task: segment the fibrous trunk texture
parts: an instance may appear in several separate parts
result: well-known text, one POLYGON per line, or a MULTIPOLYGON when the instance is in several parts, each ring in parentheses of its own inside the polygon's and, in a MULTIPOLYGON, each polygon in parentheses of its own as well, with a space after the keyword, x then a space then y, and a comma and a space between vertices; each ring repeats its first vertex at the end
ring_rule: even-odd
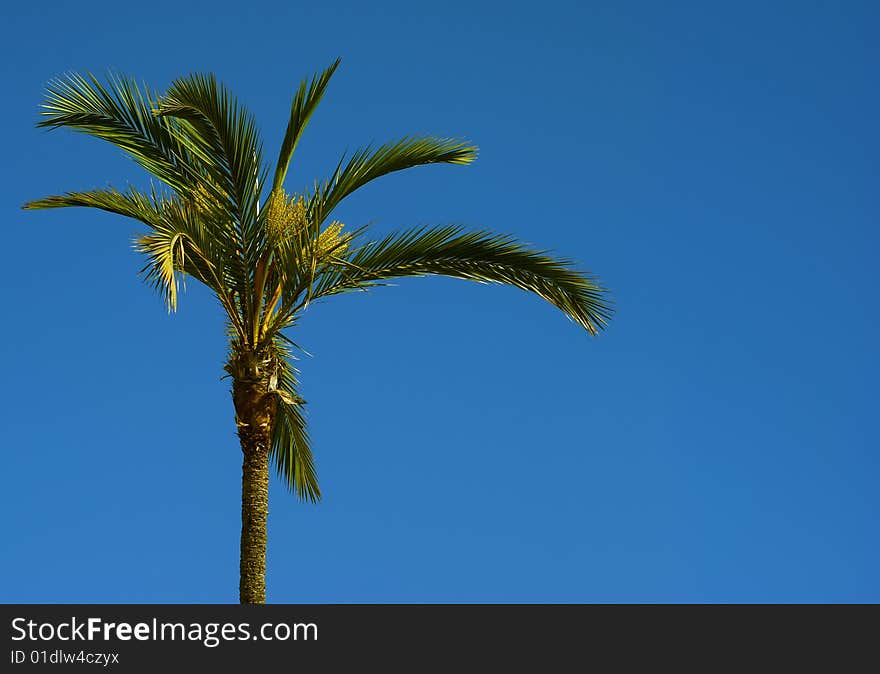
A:
POLYGON ((240 603, 245 604, 266 603, 265 583, 268 503, 269 458, 272 430, 277 402, 274 395, 268 392, 268 384, 259 377, 252 380, 233 380, 233 397, 235 405, 238 433, 243 454, 242 475, 242 517, 240 557, 240 603))

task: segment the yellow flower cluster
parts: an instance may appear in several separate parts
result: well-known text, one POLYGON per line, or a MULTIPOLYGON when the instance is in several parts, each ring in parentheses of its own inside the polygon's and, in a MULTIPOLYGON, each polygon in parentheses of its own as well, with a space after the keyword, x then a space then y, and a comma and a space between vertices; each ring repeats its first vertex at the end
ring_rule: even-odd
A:
MULTIPOLYGON (((307 214, 304 196, 298 195, 290 196, 280 189, 272 192, 269 197, 266 206, 266 230, 269 240, 276 244, 282 242, 289 241, 292 236, 302 231, 307 226, 307 214)), ((319 259, 324 258, 329 255, 340 255, 347 249, 349 236, 342 233, 343 223, 334 220, 319 235, 316 247, 316 254, 319 259)))
POLYGON ((343 254, 348 246, 348 234, 342 234, 343 222, 334 221, 320 233, 317 244, 317 255, 319 259, 330 255, 339 256, 343 254))
POLYGON ((296 195, 288 196, 282 189, 272 191, 266 205, 266 229, 269 239, 276 243, 287 240, 306 226, 307 220, 306 208, 304 198, 296 195))

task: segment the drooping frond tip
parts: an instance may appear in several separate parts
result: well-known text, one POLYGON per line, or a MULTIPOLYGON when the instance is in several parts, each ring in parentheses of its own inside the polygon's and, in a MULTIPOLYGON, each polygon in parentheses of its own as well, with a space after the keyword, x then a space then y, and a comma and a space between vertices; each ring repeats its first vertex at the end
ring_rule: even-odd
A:
POLYGON ((391 234, 380 241, 368 242, 354 249, 339 268, 327 271, 318 283, 315 298, 370 287, 391 279, 412 276, 438 275, 481 282, 510 285, 535 294, 552 304, 594 336, 607 325, 613 311, 607 292, 590 273, 578 271, 570 261, 553 257, 542 251, 532 249, 510 237, 481 231, 468 232, 457 226, 417 228, 391 234))
POLYGON ((305 401, 298 395, 296 371, 290 361, 292 354, 280 332, 278 338, 274 339, 270 346, 276 374, 274 391, 278 398, 277 416, 273 430, 270 455, 279 477, 300 500, 316 503, 321 497, 316 468, 312 453, 310 440, 303 411, 305 401))

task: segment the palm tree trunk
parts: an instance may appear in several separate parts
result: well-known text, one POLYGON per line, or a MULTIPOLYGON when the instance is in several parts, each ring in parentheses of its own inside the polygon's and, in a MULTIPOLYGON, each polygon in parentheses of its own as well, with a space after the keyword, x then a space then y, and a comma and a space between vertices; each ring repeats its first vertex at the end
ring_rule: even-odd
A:
POLYGON ((267 531, 269 469, 268 468, 272 426, 277 404, 274 395, 268 394, 262 382, 236 380, 233 384, 233 397, 235 404, 239 438, 243 454, 242 475, 242 520, 240 550, 240 604, 257 604, 266 603, 265 580, 267 531))

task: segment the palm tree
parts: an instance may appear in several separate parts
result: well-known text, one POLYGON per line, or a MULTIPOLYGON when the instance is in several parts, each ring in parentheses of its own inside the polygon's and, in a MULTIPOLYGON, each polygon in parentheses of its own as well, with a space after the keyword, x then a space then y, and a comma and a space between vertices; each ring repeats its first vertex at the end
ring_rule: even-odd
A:
POLYGON ((550 302, 595 336, 612 314, 604 289, 589 275, 576 271, 568 261, 555 259, 505 236, 453 226, 412 228, 373 241, 363 227, 349 231, 329 217, 340 202, 357 189, 386 174, 424 164, 468 164, 476 158, 476 147, 455 139, 410 136, 378 146, 368 146, 342 159, 328 179, 301 194, 287 194, 283 185, 295 149, 339 62, 300 84, 293 99, 289 120, 274 170, 264 164, 261 144, 253 117, 213 75, 194 74, 175 80, 163 96, 126 77, 112 74, 104 85, 94 75, 69 74, 49 82, 38 127, 66 127, 108 141, 120 148, 164 185, 145 193, 132 187, 71 192, 26 203, 24 209, 90 207, 125 216, 147 225, 148 231, 136 239, 136 248, 146 256, 145 279, 162 294, 170 312, 176 309, 181 276, 191 277, 212 289, 227 315, 230 340, 226 371, 231 378, 235 418, 243 455, 240 602, 265 602, 265 564, 269 463, 299 499, 316 502, 321 496, 298 390, 297 373, 289 361, 296 346, 287 334, 311 303, 336 294, 369 288, 398 277, 438 275, 511 285, 532 292, 550 302))

